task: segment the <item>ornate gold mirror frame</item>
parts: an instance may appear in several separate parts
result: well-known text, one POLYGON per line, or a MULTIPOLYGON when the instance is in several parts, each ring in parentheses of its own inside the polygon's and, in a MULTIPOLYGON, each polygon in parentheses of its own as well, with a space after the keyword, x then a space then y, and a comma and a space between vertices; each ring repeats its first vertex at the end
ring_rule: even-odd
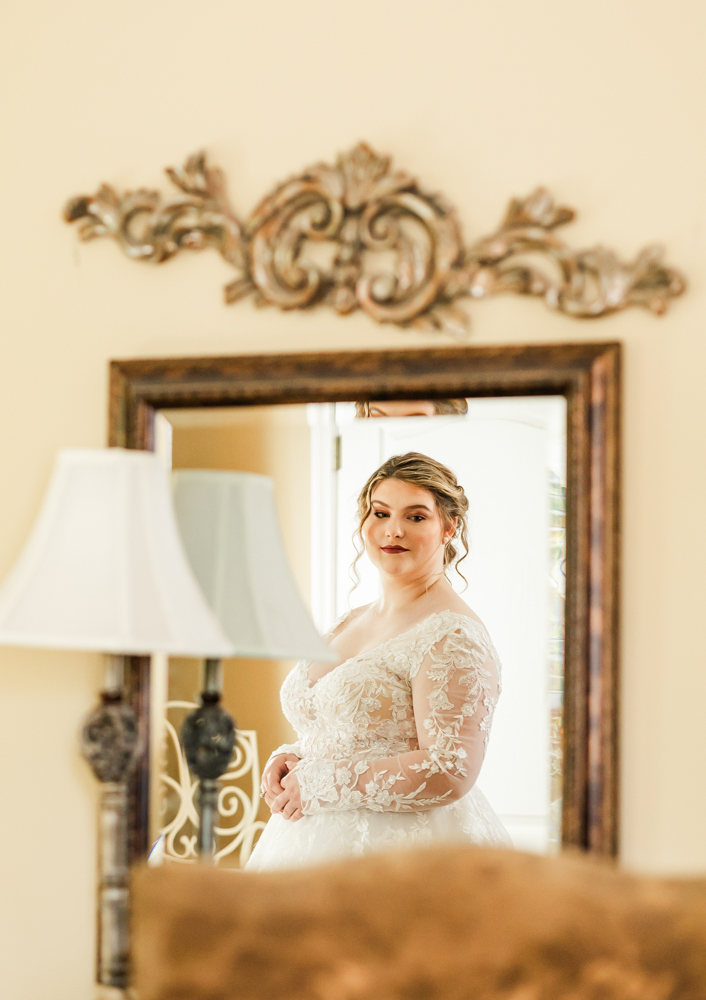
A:
POLYGON ((252 294, 256 303, 287 310, 326 305, 342 315, 361 309, 375 321, 465 338, 470 320, 458 303, 462 297, 482 298, 504 292, 540 297, 549 307, 576 318, 595 318, 638 304, 660 315, 685 288, 683 276, 663 263, 661 247, 648 246, 630 263, 622 262, 613 251, 602 246, 574 251, 555 234, 558 227, 574 219, 574 210, 556 205, 548 192, 540 187, 525 199, 512 199, 499 229, 467 246, 463 239, 458 214, 442 195, 425 191, 409 173, 392 169, 391 160, 361 143, 330 164, 319 163, 279 185, 259 203, 246 222, 238 218, 228 201, 222 171, 208 165, 204 152, 190 157, 183 168, 166 170, 179 194, 167 200, 157 191, 141 189, 120 194, 104 183, 94 195, 73 197, 65 206, 64 219, 79 223, 79 238, 112 237, 129 257, 142 262, 163 263, 182 250, 216 249, 237 274, 224 290, 227 304, 252 294))
MULTIPOLYGON (((116 361, 111 363, 109 441, 112 446, 152 449, 155 412, 161 409, 358 400, 412 399, 526 395, 565 395, 567 402, 567 559, 562 844, 605 855, 616 854, 618 841, 617 790, 618 760, 617 709, 618 677, 619 424, 621 347, 617 343, 438 348, 434 349, 116 361)), ((144 754, 133 779, 130 817, 133 861, 146 855, 149 833, 149 759, 144 754)), ((131 658, 127 684, 129 696, 149 746, 149 659, 131 658)))

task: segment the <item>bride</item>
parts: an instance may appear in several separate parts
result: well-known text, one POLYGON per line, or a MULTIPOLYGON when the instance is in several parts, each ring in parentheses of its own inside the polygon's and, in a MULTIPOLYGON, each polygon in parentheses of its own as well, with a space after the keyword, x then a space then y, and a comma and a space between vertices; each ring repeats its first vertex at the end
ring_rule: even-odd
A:
POLYGON ((500 663, 484 625, 453 589, 445 573, 457 557, 456 539, 468 554, 466 519, 469 502, 452 472, 437 461, 415 452, 389 459, 369 479, 358 498, 358 534, 381 579, 383 597, 368 606, 355 609, 332 629, 328 640, 341 659, 336 667, 301 660, 286 678, 281 693, 283 712, 296 730, 300 742, 276 749, 263 772, 263 795, 272 815, 246 867, 249 871, 300 866, 398 845, 465 840, 481 844, 510 845, 509 837, 477 785, 500 688, 500 663))

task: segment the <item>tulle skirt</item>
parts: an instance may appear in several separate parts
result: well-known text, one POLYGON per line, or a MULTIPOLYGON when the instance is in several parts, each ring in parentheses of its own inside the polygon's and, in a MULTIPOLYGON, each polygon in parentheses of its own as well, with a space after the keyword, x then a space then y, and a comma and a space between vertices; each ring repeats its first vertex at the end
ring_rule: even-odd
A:
POLYGON ((271 817, 245 867, 249 872, 302 867, 397 847, 408 847, 442 843, 460 843, 467 842, 488 846, 512 847, 511 839, 480 789, 475 787, 459 800, 448 805, 417 812, 376 812, 365 809, 324 811, 293 822, 275 814, 271 817))

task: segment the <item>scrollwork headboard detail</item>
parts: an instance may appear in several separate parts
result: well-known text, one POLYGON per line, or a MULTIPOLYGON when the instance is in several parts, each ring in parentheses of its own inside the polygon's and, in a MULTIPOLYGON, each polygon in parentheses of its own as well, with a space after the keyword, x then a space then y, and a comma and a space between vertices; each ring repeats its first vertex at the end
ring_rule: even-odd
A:
POLYGON ((331 165, 320 163, 281 184, 262 200, 246 222, 239 220, 229 203, 221 170, 208 165, 204 152, 191 156, 181 169, 166 169, 179 194, 166 200, 159 192, 143 189, 120 194, 104 183, 94 195, 71 198, 64 208, 66 222, 81 221, 78 234, 83 241, 110 235, 132 259, 162 264, 180 251, 214 248, 238 274, 224 289, 227 304, 253 294, 258 305, 273 305, 285 310, 326 305, 343 315, 361 309, 377 322, 465 337, 470 320, 457 301, 463 297, 481 298, 507 291, 542 298, 548 306, 573 317, 593 319, 636 304, 664 314, 670 299, 685 291, 685 278, 664 263, 660 246, 646 247, 631 264, 622 262, 612 250, 602 247, 573 251, 554 232, 576 216, 572 209, 556 205, 548 192, 540 187, 524 199, 512 199, 499 229, 466 247, 456 210, 440 195, 427 192, 406 172, 392 169, 391 161, 361 142, 331 165), (327 254, 308 252, 313 242, 328 244, 327 254))

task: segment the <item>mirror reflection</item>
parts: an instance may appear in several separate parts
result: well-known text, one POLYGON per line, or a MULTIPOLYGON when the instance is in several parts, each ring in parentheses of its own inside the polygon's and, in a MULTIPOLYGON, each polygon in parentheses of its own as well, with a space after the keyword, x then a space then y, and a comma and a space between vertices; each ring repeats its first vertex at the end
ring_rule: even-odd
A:
MULTIPOLYGON (((344 670, 324 664, 237 659, 224 664, 224 705, 236 716, 240 741, 220 794, 216 858, 221 865, 243 866, 259 841, 249 867, 310 862, 410 839, 466 838, 544 853, 558 849, 561 831, 566 442, 563 396, 340 403, 162 411, 157 420, 157 447, 176 469, 229 469, 271 476, 284 544, 297 585, 321 634, 329 633, 344 670), (322 726, 308 726, 309 701, 316 696, 322 726), (307 763, 299 764, 302 738, 308 742, 307 763), (265 835, 269 805, 278 810, 265 835), (307 823, 299 821, 303 799, 307 823), (283 683, 286 715, 279 700, 283 683), (287 777, 295 764, 296 784, 287 777)), ((196 830, 192 780, 180 753, 177 733, 200 688, 199 662, 173 659, 162 669, 162 698, 155 697, 153 719, 166 718, 166 733, 154 725, 153 835, 160 838, 154 856, 185 860, 195 857, 196 830)))

